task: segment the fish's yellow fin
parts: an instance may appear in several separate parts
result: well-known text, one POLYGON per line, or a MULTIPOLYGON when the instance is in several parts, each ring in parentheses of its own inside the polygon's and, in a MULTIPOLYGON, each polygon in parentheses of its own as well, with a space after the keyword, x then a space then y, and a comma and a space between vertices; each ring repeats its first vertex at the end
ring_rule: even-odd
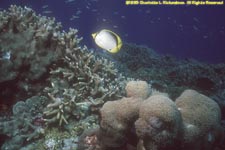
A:
POLYGON ((92 34, 93 39, 95 39, 95 38, 97 34, 97 32, 92 34))

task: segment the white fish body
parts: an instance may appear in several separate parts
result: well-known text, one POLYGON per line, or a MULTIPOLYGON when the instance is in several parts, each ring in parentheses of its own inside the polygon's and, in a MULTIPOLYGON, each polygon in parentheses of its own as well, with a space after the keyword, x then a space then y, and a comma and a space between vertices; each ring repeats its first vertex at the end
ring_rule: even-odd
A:
POLYGON ((96 36, 95 40, 96 44, 100 45, 99 46, 104 48, 105 49, 110 50, 116 47, 117 44, 115 40, 111 35, 111 34, 107 32, 104 30, 100 31, 96 36))
POLYGON ((93 33, 92 36, 95 42, 99 47, 108 51, 111 53, 116 53, 120 50, 122 46, 122 42, 120 37, 115 33, 109 30, 104 29, 96 33, 93 33))

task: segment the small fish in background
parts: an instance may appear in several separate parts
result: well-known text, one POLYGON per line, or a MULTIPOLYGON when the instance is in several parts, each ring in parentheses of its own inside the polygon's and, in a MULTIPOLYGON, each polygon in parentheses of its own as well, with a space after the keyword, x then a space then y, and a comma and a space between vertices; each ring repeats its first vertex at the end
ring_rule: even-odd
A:
POLYGON ((138 12, 141 13, 142 13, 143 10, 142 9, 138 9, 138 12))
POLYGON ((80 10, 76 11, 76 15, 80 15, 82 12, 83 11, 80 10))
POLYGON ((101 20, 104 22, 108 21, 104 18, 101 20))
POLYGON ((44 11, 41 13, 46 14, 51 14, 53 12, 49 10, 45 10, 47 11, 44 11))
POLYGON ((113 25, 113 28, 118 28, 118 26, 117 25, 113 25))
POLYGON ((151 10, 146 10, 145 12, 146 14, 150 14, 151 12, 151 10))
POLYGON ((193 17, 193 19, 195 22, 200 23, 199 19, 195 17, 193 17))
POLYGON ((86 6, 86 9, 90 9, 90 7, 88 6, 86 6))
POLYGON ((218 32, 222 35, 224 35, 225 33, 223 30, 221 30, 218 32))
POLYGON ((128 37, 128 33, 127 33, 123 36, 128 37))
POLYGON ((93 12, 97 12, 99 10, 95 9, 90 10, 93 12))
POLYGON ((90 6, 91 6, 91 3, 87 2, 87 5, 90 6))
POLYGON ((10 60, 11 56, 11 52, 9 51, 7 52, 1 52, 0 55, 0 60, 10 60))
POLYGON ((44 9, 48 8, 48 5, 44 5, 43 4, 42 9, 44 9))
POLYGON ((206 39, 209 37, 206 35, 204 35, 203 38, 206 39))
POLYGON ((65 3, 71 3, 75 1, 76 0, 66 0, 65 3))
POLYGON ((173 20, 173 23, 176 24, 178 22, 175 20, 173 20))
POLYGON ((79 19, 81 17, 73 15, 70 19, 72 21, 75 19, 79 19))
POLYGON ((92 36, 96 44, 101 48, 106 50, 111 53, 116 53, 121 49, 122 45, 122 41, 120 37, 115 33, 112 31, 105 29, 104 29, 100 31, 92 34, 92 36))
POLYGON ((121 16, 122 20, 123 19, 127 18, 125 16, 121 16))
POLYGON ((155 23, 152 19, 150 22, 151 24, 155 23))
POLYGON ((182 30, 184 29, 182 24, 179 24, 178 27, 181 31, 182 30))
POLYGON ((196 31, 199 31, 199 28, 197 26, 193 25, 193 29, 196 31))
POLYGON ((120 13, 116 11, 117 12, 113 12, 113 15, 118 15, 120 13))

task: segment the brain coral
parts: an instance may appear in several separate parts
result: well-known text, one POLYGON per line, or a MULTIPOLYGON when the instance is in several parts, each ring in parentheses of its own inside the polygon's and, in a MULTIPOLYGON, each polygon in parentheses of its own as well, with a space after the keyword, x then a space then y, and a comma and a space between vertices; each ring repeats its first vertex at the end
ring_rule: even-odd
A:
POLYGON ((221 116, 220 109, 217 103, 208 97, 197 92, 198 91, 192 90, 185 90, 181 95, 181 96, 176 99, 176 104, 182 115, 183 120, 184 124, 184 142, 188 145, 192 145, 190 144, 197 143, 196 140, 204 139, 201 137, 206 136, 208 141, 208 142, 212 142, 211 139, 216 139, 219 134, 221 127, 220 129, 220 124, 221 116))
POLYGON ((139 97, 145 99, 149 96, 150 92, 149 86, 147 82, 145 81, 129 81, 127 84, 125 90, 126 88, 127 97, 139 97))
POLYGON ((173 144, 177 139, 179 135, 182 123, 181 115, 176 106, 174 102, 167 97, 162 95, 153 95, 143 102, 140 106, 139 114, 139 118, 135 123, 136 132, 139 138, 143 139, 145 148, 150 150, 152 149, 151 147, 163 148, 167 148, 173 144))
POLYGON ((131 132, 130 131, 132 128, 134 122, 138 117, 139 107, 142 101, 142 99, 138 98, 122 98, 121 100, 113 101, 109 101, 104 104, 100 112, 101 116, 100 127, 101 125, 100 135, 101 147, 112 148, 119 148, 125 144, 127 139, 127 134, 131 132))
POLYGON ((109 101, 105 103, 101 109, 101 127, 106 128, 110 127, 111 129, 118 130, 118 131, 125 130, 130 122, 134 122, 138 117, 138 113, 140 104, 141 104, 142 100, 138 98, 122 98, 121 100, 113 101, 109 101))

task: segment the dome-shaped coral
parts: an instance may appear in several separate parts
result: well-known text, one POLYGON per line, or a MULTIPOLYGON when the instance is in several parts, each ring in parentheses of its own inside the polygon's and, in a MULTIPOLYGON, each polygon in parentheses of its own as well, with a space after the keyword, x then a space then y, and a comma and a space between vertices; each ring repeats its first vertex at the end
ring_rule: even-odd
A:
POLYGON ((122 98, 121 100, 113 101, 109 101, 105 103, 101 109, 101 127, 106 128, 106 123, 108 126, 109 124, 112 129, 123 130, 126 128, 128 123, 134 121, 138 118, 138 115, 139 107, 142 101, 141 99, 129 98, 122 98))
POLYGON ((101 129, 100 140, 102 144, 102 147, 108 147, 112 148, 113 147, 118 147, 116 148, 123 146, 124 143, 125 145, 126 139, 126 135, 131 129, 135 120, 138 118, 139 107, 141 103, 143 100, 139 98, 122 98, 121 100, 113 101, 109 101, 104 104, 100 111, 101 117, 100 125, 101 129))
POLYGON ((192 90, 185 90, 181 95, 181 96, 176 99, 176 104, 182 115, 183 120, 184 136, 184 144, 186 148, 189 145, 197 145, 196 143, 202 142, 203 138, 203 137, 207 137, 208 142, 212 142, 211 138, 212 139, 215 139, 218 134, 218 131, 219 133, 221 128, 220 126, 221 114, 220 109, 217 103, 208 97, 197 92, 198 91, 192 90))
POLYGON ((149 96, 150 92, 150 90, 147 82, 145 81, 132 81, 128 82, 125 89, 126 89, 127 97, 139 97, 145 99, 149 96))
POLYGON ((167 97, 166 97, 162 95, 155 95, 150 97, 141 104, 139 112, 139 117, 140 117, 135 123, 136 132, 139 138, 143 139, 145 148, 149 150, 151 150, 151 147, 166 148, 172 145, 176 140, 180 132, 182 121, 180 113, 177 108, 174 102, 167 97))

